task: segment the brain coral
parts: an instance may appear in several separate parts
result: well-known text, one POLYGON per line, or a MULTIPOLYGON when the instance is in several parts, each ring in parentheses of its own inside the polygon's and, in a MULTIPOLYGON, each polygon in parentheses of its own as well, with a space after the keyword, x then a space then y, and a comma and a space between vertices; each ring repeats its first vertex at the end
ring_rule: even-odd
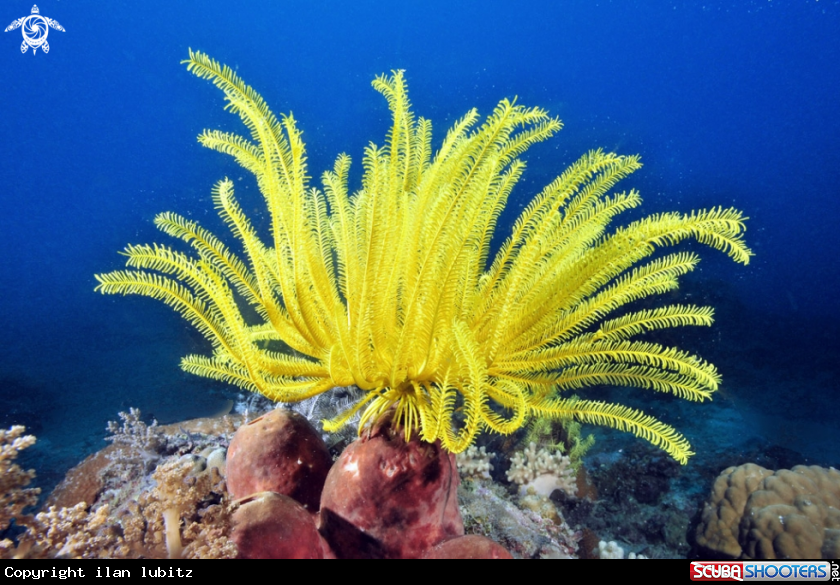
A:
POLYGON ((837 469, 814 466, 797 466, 790 470, 771 471, 754 464, 746 464, 724 470, 715 482, 709 499, 705 505, 696 534, 697 551, 703 556, 754 559, 832 559, 840 557, 840 473, 837 469))

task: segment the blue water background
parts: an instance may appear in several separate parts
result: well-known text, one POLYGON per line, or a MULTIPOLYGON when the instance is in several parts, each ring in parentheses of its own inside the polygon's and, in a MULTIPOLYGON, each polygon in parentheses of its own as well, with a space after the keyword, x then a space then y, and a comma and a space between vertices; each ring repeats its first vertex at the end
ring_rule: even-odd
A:
MULTIPOLYGON (((716 363, 725 377, 720 399, 740 414, 734 432, 795 450, 805 463, 838 464, 838 334, 840 330, 838 197, 840 193, 840 2, 823 0, 670 2, 658 1, 362 1, 250 2, 192 1, 99 2, 50 0, 38 4, 41 14, 57 20, 67 31, 49 30, 50 54, 20 54, 21 30, 0 34, 0 423, 25 423, 39 438, 36 465, 41 485, 49 486, 84 455, 102 447, 105 422, 133 405, 164 423, 214 413, 234 394, 226 386, 184 374, 177 365, 182 354, 207 352, 207 343, 167 306, 148 298, 103 296, 93 292, 94 274, 123 267, 120 251, 127 243, 170 242, 151 225, 155 213, 170 210, 199 220, 218 233, 226 234, 209 200, 212 184, 226 175, 234 180, 248 212, 264 227, 266 218, 252 179, 225 156, 199 147, 194 137, 205 127, 245 132, 238 119, 223 111, 222 94, 206 81, 195 78, 180 63, 192 46, 231 66, 279 113, 293 111, 308 146, 310 174, 317 179, 341 151, 354 157, 357 181, 362 149, 371 141, 382 144, 389 120, 386 103, 369 85, 377 74, 405 68, 416 113, 434 120, 436 143, 447 127, 473 105, 486 115, 503 96, 546 108, 565 121, 561 134, 526 153, 529 171, 513 195, 505 222, 543 186, 586 150, 598 147, 641 156, 645 166, 622 185, 642 191, 645 213, 722 205, 739 207, 750 217, 748 239, 756 255, 746 268, 711 249, 701 249, 704 260, 682 289, 688 301, 717 305, 719 320, 711 330, 680 332, 679 343, 716 363)), ((31 13, 31 2, 14 0, 0 6, 0 25, 31 13)), ((702 424, 685 431, 701 445, 716 441, 724 448, 731 437, 704 437, 702 424)), ((681 422, 668 415, 676 399, 659 403, 651 411, 679 427, 681 422)), ((703 405, 679 406, 688 418, 703 419, 703 405)))

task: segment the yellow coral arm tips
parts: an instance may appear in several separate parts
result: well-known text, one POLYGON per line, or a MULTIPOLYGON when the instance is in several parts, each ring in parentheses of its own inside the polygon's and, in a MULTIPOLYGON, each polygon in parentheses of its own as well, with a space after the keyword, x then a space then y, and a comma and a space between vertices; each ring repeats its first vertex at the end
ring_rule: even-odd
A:
POLYGON ((682 465, 686 464, 690 456, 694 454, 688 441, 671 427, 644 413, 622 405, 584 400, 573 401, 567 400, 551 400, 531 407, 536 415, 552 418, 573 418, 581 422, 612 427, 635 435, 664 450, 682 465))

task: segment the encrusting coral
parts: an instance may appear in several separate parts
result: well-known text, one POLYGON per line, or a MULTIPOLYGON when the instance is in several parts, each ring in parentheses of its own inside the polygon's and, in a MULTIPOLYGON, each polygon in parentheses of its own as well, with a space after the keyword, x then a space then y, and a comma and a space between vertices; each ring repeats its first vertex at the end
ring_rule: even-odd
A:
POLYGON ((692 238, 747 264, 751 254, 742 238, 745 217, 734 208, 655 214, 608 232, 612 218, 642 202, 636 191, 610 193, 617 182, 640 167, 639 158, 591 150, 552 181, 524 209, 493 258, 489 246, 500 214, 526 166, 518 156, 562 127, 543 110, 503 99, 481 124, 475 108, 454 123, 436 152, 431 149, 431 121, 413 116, 402 71, 377 77, 372 84, 389 102, 393 123, 383 145, 365 148, 361 188, 352 195, 348 185, 350 158, 343 153, 322 177, 323 191, 310 185, 302 134, 291 114, 277 119, 260 96, 231 70, 203 54, 190 51, 187 70, 216 84, 225 94, 228 110, 239 115, 250 131, 252 140, 221 131, 204 131, 200 143, 231 156, 254 175, 270 214, 270 241, 263 241, 235 198, 232 180, 224 179, 213 189, 213 203, 244 249, 242 258, 198 223, 174 213, 158 214, 155 225, 192 246, 197 258, 161 245, 129 245, 124 252, 129 270, 97 275, 97 290, 110 294, 141 294, 161 300, 176 309, 212 343, 212 356, 189 355, 180 364, 190 373, 225 381, 283 402, 299 402, 338 386, 356 385, 365 395, 324 427, 333 431, 361 411, 360 427, 395 407, 394 422, 410 437, 415 428, 422 439, 456 453, 465 450, 483 430, 510 435, 533 416, 611 426, 646 439, 684 464, 692 453, 688 441, 668 425, 624 405, 563 398, 563 392, 601 384, 634 386, 700 401, 710 398, 720 381, 713 365, 678 349, 634 338, 653 329, 712 324, 712 308, 681 304, 617 313, 629 303, 678 288, 678 278, 695 267, 700 257, 688 251, 652 256, 657 250, 692 238))
POLYGON ((696 542, 702 555, 726 558, 761 559, 840 559, 840 470, 815 466, 796 466, 789 470, 784 469, 773 472, 753 463, 725 469, 716 480, 704 509, 696 534, 696 542))

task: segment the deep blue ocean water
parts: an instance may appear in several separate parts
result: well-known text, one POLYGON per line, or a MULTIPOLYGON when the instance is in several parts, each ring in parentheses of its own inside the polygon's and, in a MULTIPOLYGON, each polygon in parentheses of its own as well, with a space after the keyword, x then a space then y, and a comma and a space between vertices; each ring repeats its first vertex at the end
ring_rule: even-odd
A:
MULTIPOLYGON (((0 34, 0 424, 25 424, 40 440, 27 459, 47 488, 85 455, 103 446, 106 422, 133 405, 164 423, 215 413, 234 393, 223 385, 188 376, 177 367, 181 355, 206 351, 207 345, 174 311, 151 299, 94 294, 94 274, 123 267, 118 251, 128 243, 167 242, 151 224, 155 213, 170 210, 202 221, 206 227, 224 233, 210 201, 210 187, 223 176, 232 177, 255 219, 262 213, 253 181, 225 156, 199 147, 194 137, 205 127, 246 132, 236 117, 224 112, 221 92, 189 74, 181 63, 191 46, 231 66, 279 113, 293 111, 308 146, 310 174, 317 178, 342 151, 353 155, 357 173, 362 150, 370 140, 382 144, 389 120, 386 103, 369 85, 377 74, 405 68, 415 113, 433 119, 436 139, 472 105, 486 115, 503 96, 548 109, 566 124, 561 134, 525 154, 529 166, 509 205, 513 213, 587 149, 598 147, 641 156, 645 166, 621 186, 641 190, 645 213, 722 205, 739 207, 750 217, 747 238, 756 255, 747 267, 736 265, 714 250, 701 250, 704 260, 681 289, 685 300, 716 305, 718 320, 712 329, 679 331, 675 341, 716 364, 725 378, 717 404, 738 415, 730 424, 706 424, 705 406, 665 400, 646 406, 707 450, 736 451, 746 444, 791 449, 800 462, 840 465, 838 372, 840 213, 840 1, 777 0, 685 2, 602 0, 443 1, 171 2, 93 2, 49 0, 38 4, 41 14, 58 21, 66 31, 49 30, 49 53, 20 52, 21 29, 0 34)), ((32 3, 14 0, 0 6, 0 25, 30 14, 32 3)), ((630 403, 640 390, 620 397, 630 403)))

